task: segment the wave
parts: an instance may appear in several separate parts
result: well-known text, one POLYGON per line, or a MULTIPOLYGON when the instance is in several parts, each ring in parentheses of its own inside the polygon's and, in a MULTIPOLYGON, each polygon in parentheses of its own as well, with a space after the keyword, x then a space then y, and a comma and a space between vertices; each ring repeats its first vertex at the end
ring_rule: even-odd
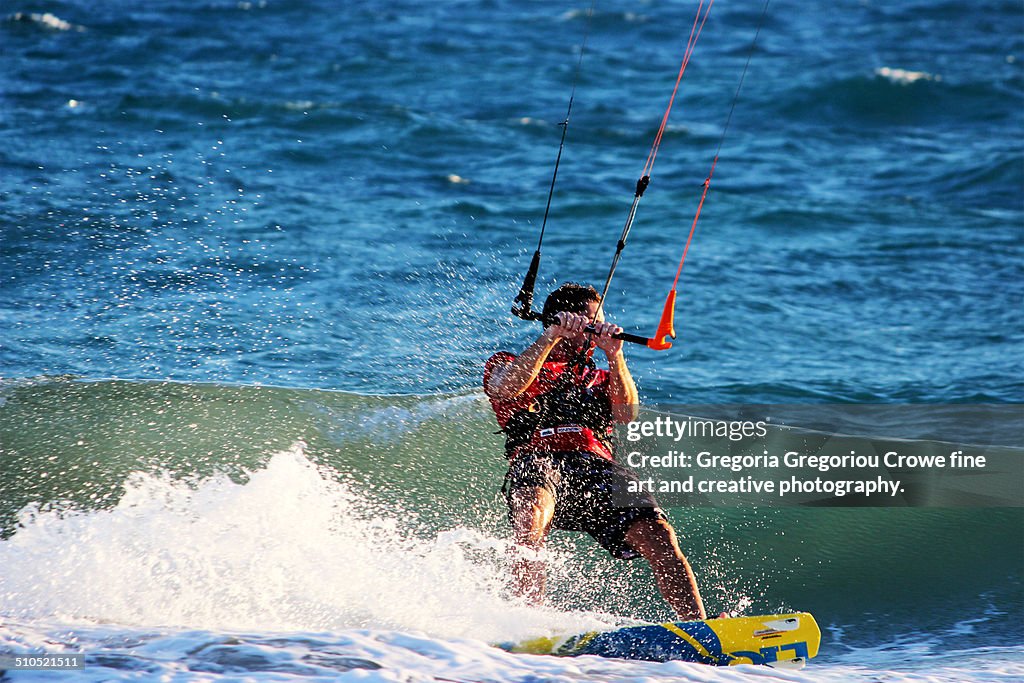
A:
MULTIPOLYGON (((244 628, 266 616, 279 628, 414 628, 445 636, 513 628, 496 615, 518 609, 504 597, 504 549, 509 532, 498 492, 505 466, 489 409, 481 395, 377 396, 289 388, 43 378, 0 382, 0 567, 0 613, 55 619, 62 610, 81 618, 195 627, 244 628), (422 610, 402 616, 407 596, 421 596, 422 610), (55 545, 67 550, 44 562, 55 545)), ((982 601, 1004 610, 977 627, 1001 643, 1020 628, 1014 604, 1020 604, 1020 571, 1008 549, 1019 542, 1024 516, 1015 508, 670 508, 669 512, 701 582, 710 609, 749 613, 794 609, 812 610, 824 624, 857 624, 885 613, 890 633, 947 621, 982 601), (932 559, 939 551, 946 558, 940 567, 932 559)), ((574 615, 602 613, 605 619, 663 619, 669 616, 642 564, 612 562, 585 536, 557 533, 552 539, 552 607, 574 615)), ((540 629, 551 616, 522 615, 523 628, 540 629)))
POLYGON ((4 21, 14 23, 24 23, 33 25, 43 29, 65 32, 83 32, 87 30, 86 27, 69 22, 49 12, 43 13, 35 13, 17 12, 6 17, 4 21))
POLYGON ((1006 94, 997 79, 954 83, 941 75, 895 67, 878 67, 871 76, 857 75, 843 77, 794 91, 778 100, 785 115, 796 121, 847 125, 896 126, 930 125, 940 123, 962 126, 975 122, 1016 124, 1015 114, 1006 105, 1006 94))
POLYGON ((118 504, 104 511, 28 507, 20 512, 16 537, 0 546, 0 615, 29 622, 55 618, 147 626, 311 631, 369 627, 421 631, 440 637, 474 637, 496 641, 507 636, 521 637, 557 626, 568 628, 609 623, 525 607, 503 599, 506 542, 460 526, 434 534, 417 534, 415 516, 393 503, 383 503, 355 482, 340 480, 308 461, 301 444, 271 457, 263 468, 246 474, 244 483, 219 474, 202 480, 137 473, 126 478, 118 504))
POLYGON ((937 81, 942 80, 942 76, 937 76, 926 72, 886 67, 880 67, 875 70, 875 74, 896 84, 907 85, 920 81, 937 81))

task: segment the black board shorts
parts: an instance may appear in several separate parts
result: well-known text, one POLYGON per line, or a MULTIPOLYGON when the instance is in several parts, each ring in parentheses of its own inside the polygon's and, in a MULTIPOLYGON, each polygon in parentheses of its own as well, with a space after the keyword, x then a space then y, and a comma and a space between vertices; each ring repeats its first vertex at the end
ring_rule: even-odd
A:
POLYGON ((587 452, 576 452, 530 452, 520 454, 511 462, 503 489, 509 508, 509 518, 512 523, 511 496, 517 491, 528 488, 543 488, 552 494, 556 504, 552 524, 555 529, 587 532, 615 558, 632 559, 640 554, 625 541, 625 534, 635 522, 642 519, 668 520, 650 492, 628 492, 629 483, 638 479, 634 473, 618 463, 587 452))

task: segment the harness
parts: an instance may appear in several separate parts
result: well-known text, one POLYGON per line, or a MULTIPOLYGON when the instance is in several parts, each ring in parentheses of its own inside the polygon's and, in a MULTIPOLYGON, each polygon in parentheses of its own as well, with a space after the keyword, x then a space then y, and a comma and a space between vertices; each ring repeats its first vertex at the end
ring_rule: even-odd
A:
MULTIPOLYGON (((512 413, 500 431, 506 435, 505 454, 510 461, 522 449, 557 451, 562 450, 584 450, 595 447, 605 451, 602 455, 610 459, 614 458, 614 445, 611 438, 614 423, 609 399, 603 387, 598 384, 601 375, 592 359, 587 354, 578 354, 562 368, 551 388, 534 396, 526 406, 512 413)), ((542 372, 554 372, 555 363, 545 363, 542 372)))

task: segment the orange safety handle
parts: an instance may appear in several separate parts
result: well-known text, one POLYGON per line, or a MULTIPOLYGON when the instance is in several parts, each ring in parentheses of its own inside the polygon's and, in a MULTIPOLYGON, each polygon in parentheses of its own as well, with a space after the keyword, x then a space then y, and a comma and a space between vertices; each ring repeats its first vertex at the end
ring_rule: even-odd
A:
POLYGON ((666 299, 660 321, 654 336, 648 340, 647 346, 654 350, 666 350, 672 347, 672 343, 667 340, 668 336, 675 340, 676 336, 674 325, 674 311, 677 291, 674 287, 669 293, 666 299))

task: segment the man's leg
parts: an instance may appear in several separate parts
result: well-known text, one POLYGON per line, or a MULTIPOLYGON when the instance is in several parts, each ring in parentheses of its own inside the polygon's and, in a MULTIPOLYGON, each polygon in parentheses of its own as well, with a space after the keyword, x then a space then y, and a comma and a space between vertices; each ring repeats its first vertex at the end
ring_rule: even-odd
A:
POLYGON ((513 592, 533 604, 541 604, 545 591, 546 575, 544 562, 535 556, 542 550, 551 525, 555 507, 554 497, 547 489, 540 487, 530 487, 514 490, 509 497, 509 502, 516 546, 512 565, 513 579, 513 592))
POLYGON ((682 620, 706 619, 706 614, 693 572, 679 546, 674 530, 668 522, 662 519, 639 519, 631 526, 625 535, 625 540, 649 562, 655 576, 657 584, 662 595, 682 620))

